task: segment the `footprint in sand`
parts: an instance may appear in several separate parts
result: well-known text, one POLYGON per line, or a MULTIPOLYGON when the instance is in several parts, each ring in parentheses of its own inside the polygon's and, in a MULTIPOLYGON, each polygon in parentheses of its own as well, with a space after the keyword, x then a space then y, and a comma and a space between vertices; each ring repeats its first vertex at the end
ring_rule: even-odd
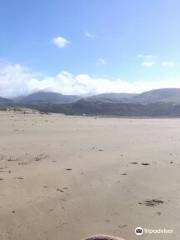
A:
POLYGON ((107 222, 105 223, 110 223, 110 220, 108 219, 104 220, 107 222))
POLYGON ((159 216, 163 214, 161 212, 157 212, 157 216, 158 214, 159 216))
POLYGON ((124 228, 128 226, 125 224, 123 225, 118 225, 118 228, 124 228))

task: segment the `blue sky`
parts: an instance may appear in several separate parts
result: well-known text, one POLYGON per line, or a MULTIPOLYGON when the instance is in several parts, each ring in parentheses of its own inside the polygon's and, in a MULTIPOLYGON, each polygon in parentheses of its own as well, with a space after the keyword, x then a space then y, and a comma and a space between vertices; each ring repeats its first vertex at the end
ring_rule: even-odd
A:
MULTIPOLYGON (((180 75, 179 47, 180 39, 179 24, 180 26, 180 1, 176 0, 153 0, 149 1, 141 0, 132 1, 112 0, 53 0, 49 1, 39 0, 23 1, 25 0, 1 0, 0 5, 0 59, 2 63, 0 70, 0 91, 1 95, 6 95, 7 90, 4 86, 9 86, 7 82, 15 81, 11 79, 12 73, 6 71, 14 71, 18 77, 19 71, 28 76, 39 81, 47 80, 53 82, 57 75, 65 72, 73 75, 73 79, 81 75, 89 77, 93 80, 99 81, 103 79, 110 81, 116 81, 120 79, 127 84, 141 82, 150 87, 150 83, 161 82, 160 87, 164 83, 171 85, 171 81, 177 86, 180 75), (6 78, 4 72, 6 72, 6 78)), ((21 92, 28 87, 26 86, 28 79, 23 75, 24 87, 21 92)), ((11 89, 10 94, 15 94, 15 90, 11 89)), ((44 84, 45 88, 52 84, 44 84)), ((140 90, 146 90, 142 85, 140 90)), ((39 86, 43 88, 42 81, 39 86)), ((121 91, 120 85, 117 91, 121 91)), ((139 91, 135 87, 133 91, 139 91)), ((58 80, 60 86, 62 81, 58 80)), ((126 90, 122 86, 122 91, 126 90)), ((127 87, 127 91, 132 90, 127 87)), ((92 87, 89 91, 93 91, 92 87)), ((61 88, 59 85, 59 92, 61 88)))

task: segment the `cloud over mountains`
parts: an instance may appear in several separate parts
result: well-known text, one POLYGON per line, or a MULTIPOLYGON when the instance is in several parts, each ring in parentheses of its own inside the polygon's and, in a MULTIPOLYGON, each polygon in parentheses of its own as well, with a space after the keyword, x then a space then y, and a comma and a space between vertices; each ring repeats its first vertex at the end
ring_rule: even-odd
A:
POLYGON ((125 80, 117 79, 112 79, 96 77, 91 76, 87 74, 81 74, 75 75, 69 72, 65 71, 61 71, 57 74, 53 76, 45 76, 33 72, 29 69, 19 64, 0 64, 0 96, 5 97, 12 97, 21 95, 25 95, 39 90, 45 90, 59 92, 65 94, 91 94, 109 92, 127 92, 131 93, 135 92, 137 93, 153 89, 171 87, 180 87, 180 81, 177 79, 153 81, 140 81, 130 82, 125 80))

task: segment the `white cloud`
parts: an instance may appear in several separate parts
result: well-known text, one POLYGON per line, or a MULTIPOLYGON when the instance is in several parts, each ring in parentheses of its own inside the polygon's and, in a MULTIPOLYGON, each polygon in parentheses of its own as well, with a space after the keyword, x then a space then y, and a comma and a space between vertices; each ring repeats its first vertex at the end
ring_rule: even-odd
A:
POLYGON ((69 44, 70 42, 66 39, 63 37, 59 36, 54 38, 53 39, 52 41, 55 46, 59 48, 63 48, 69 44))
POLYGON ((89 32, 90 31, 85 31, 85 33, 84 33, 86 37, 91 39, 95 39, 96 37, 94 34, 89 32))
POLYGON ((44 90, 58 92, 65 94, 88 94, 108 92, 130 92, 128 93, 137 92, 141 92, 159 88, 176 87, 180 88, 180 79, 168 79, 156 81, 144 81, 142 80, 131 82, 125 80, 117 79, 100 78, 91 76, 87 74, 82 74, 74 75, 71 73, 63 71, 59 72, 57 75, 51 76, 45 76, 38 74, 34 73, 25 67, 21 65, 17 64, 0 64, 0 96, 9 97, 27 94, 40 90, 44 90))
POLYGON ((139 54, 138 53, 137 58, 141 59, 142 63, 141 61, 141 66, 149 68, 155 65, 156 63, 156 61, 157 57, 153 55, 149 55, 139 54))
POLYGON ((12 96, 21 95, 29 93, 30 89, 30 88, 29 84, 35 81, 36 81, 36 77, 26 68, 18 64, 13 65, 9 64, 5 64, 1 63, 0 66, 0 96, 12 96))
POLYGON ((154 55, 149 55, 151 54, 147 55, 143 54, 139 54, 136 56, 140 59, 143 59, 145 61, 151 61, 156 59, 157 57, 154 55))
POLYGON ((107 60, 101 57, 99 58, 98 59, 96 63, 98 65, 107 65, 108 61, 107 63, 107 60))
POLYGON ((160 67, 168 68, 172 68, 176 66, 177 66, 177 62, 173 61, 161 61, 159 60, 158 62, 158 57, 154 55, 149 55, 139 54, 138 53, 137 58, 141 59, 142 63, 141 61, 141 66, 149 68, 155 65, 159 66, 160 67))
POLYGON ((171 68, 175 67, 176 63, 172 61, 163 61, 161 64, 161 66, 167 68, 171 68))
POLYGON ((151 67, 156 64, 154 63, 156 62, 150 61, 144 61, 146 62, 143 62, 140 64, 144 67, 151 67))

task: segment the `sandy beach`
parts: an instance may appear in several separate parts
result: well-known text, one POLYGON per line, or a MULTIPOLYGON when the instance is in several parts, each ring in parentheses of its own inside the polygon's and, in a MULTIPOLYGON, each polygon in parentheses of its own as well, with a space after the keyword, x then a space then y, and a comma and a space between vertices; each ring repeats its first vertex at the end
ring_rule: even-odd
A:
POLYGON ((43 114, 26 114, 10 112, 0 112, 0 240, 80 240, 90 235, 101 233, 124 237, 126 240, 141 239, 151 240, 156 239, 179 240, 180 230, 180 119, 134 119, 79 117, 56 114, 47 115, 43 114), (141 237, 134 235, 134 229, 139 226, 149 229, 167 228, 175 231, 171 234, 145 234, 141 237))

